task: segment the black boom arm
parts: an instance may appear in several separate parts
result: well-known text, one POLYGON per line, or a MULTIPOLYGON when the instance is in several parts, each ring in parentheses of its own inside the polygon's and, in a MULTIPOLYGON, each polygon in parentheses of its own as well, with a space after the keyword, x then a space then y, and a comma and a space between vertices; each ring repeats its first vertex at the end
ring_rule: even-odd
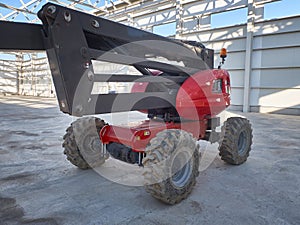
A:
POLYGON ((205 48, 202 44, 195 42, 174 40, 105 19, 80 12, 47 2, 38 13, 43 25, 16 23, 0 21, 0 31, 6 35, 0 35, 0 50, 29 50, 33 51, 46 50, 53 79, 61 111, 74 115, 82 115, 135 110, 165 108, 174 106, 176 95, 169 90, 177 88, 191 75, 198 71, 213 67, 213 50, 205 48), (144 92, 92 94, 93 87, 96 82, 134 82, 149 83, 149 87, 144 92), (95 73, 93 66, 94 61, 106 62, 127 65, 135 68, 140 74, 109 74, 95 73), (152 70, 160 71, 159 76, 153 76, 152 70), (171 62, 177 62, 176 66, 171 62), (161 60, 152 60, 156 58, 161 60))

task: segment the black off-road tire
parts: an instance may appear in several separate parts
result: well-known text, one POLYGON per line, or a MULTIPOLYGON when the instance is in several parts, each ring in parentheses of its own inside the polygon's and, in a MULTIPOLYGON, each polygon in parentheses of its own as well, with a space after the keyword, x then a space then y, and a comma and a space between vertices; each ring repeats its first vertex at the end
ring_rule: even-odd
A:
POLYGON ((232 117, 227 119, 221 129, 221 135, 219 149, 219 154, 222 160, 230 164, 237 165, 244 163, 247 159, 251 150, 252 140, 253 137, 252 132, 251 124, 247 119, 239 117, 232 117))
POLYGON ((191 193, 196 182, 196 178, 199 174, 199 163, 200 157, 199 146, 193 136, 184 130, 170 129, 158 133, 150 142, 145 151, 146 156, 143 160, 144 170, 145 170, 143 174, 145 190, 155 198, 172 205, 178 203, 187 198, 187 196, 191 193))
POLYGON ((75 121, 67 128, 66 133, 63 137, 64 141, 62 145, 64 149, 64 153, 69 161, 74 165, 82 169, 87 169, 99 166, 105 162, 105 158, 102 154, 102 145, 99 136, 99 132, 104 125, 106 125, 104 121, 98 118, 92 117, 84 117, 75 121))

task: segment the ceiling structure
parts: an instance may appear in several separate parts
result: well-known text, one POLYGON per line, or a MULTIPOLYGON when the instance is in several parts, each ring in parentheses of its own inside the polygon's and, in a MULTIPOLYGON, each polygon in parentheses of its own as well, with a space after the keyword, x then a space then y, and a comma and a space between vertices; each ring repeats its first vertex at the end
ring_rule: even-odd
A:
POLYGON ((40 23, 36 15, 40 8, 46 3, 51 2, 71 8, 93 14, 100 14, 98 13, 104 14, 115 9, 128 6, 134 3, 140 2, 144 2, 146 1, 128 0, 49 0, 12 0, 14 1, 9 0, 5 0, 0 2, 0 20, 5 20, 10 21, 21 22, 40 23))

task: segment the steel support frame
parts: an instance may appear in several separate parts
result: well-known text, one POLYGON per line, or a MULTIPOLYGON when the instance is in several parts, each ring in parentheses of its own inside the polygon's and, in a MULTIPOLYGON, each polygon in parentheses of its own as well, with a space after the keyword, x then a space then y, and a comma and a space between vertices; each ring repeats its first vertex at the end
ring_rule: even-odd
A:
POLYGON ((248 15, 247 28, 246 43, 245 68, 244 85, 243 106, 243 112, 249 112, 250 108, 250 90, 251 83, 252 61, 253 40, 253 35, 254 29, 255 23, 254 25, 255 19, 255 0, 248 0, 248 15))

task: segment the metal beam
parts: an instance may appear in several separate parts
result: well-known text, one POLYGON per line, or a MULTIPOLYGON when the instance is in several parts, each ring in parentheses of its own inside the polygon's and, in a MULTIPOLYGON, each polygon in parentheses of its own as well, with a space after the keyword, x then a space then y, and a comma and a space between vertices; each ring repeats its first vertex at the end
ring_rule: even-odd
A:
POLYGON ((20 51, 25 50, 34 51, 45 50, 42 33, 42 25, 35 24, 21 23, 12 22, 4 21, 0 21, 0 28, 1 32, 0 39, 0 50, 16 50, 20 51))
POLYGON ((183 9, 182 5, 181 0, 176 0, 176 37, 177 39, 181 38, 183 26, 183 17, 182 19, 183 13, 183 9))
POLYGON ((253 39, 254 26, 255 18, 255 7, 254 0, 248 0, 248 17, 247 26, 246 45, 245 66, 244 87, 243 108, 243 112, 249 112, 250 106, 250 84, 252 68, 251 61, 252 63, 252 59, 253 39))
POLYGON ((28 13, 34 15, 35 15, 37 14, 27 9, 17 8, 6 4, 0 3, 0 7, 16 11, 17 12, 21 12, 28 13))

